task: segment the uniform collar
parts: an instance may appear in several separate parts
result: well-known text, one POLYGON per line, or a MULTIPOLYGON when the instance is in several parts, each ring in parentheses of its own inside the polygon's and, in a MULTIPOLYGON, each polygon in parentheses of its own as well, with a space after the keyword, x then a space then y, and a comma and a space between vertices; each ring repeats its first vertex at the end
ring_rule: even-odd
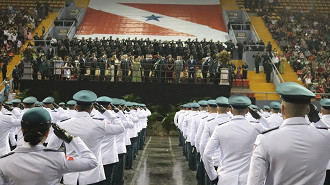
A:
POLYGON ((13 152, 17 153, 21 153, 34 152, 43 150, 45 148, 40 142, 39 144, 35 146, 31 146, 28 142, 24 142, 22 146, 20 146, 13 150, 13 152))
POLYGON ((219 114, 218 114, 216 118, 219 118, 228 117, 230 116, 225 113, 221 113, 219 114))
POLYGON ((246 120, 245 116, 241 115, 235 115, 230 119, 233 120, 246 120))
POLYGON ((82 111, 84 112, 77 112, 77 114, 73 117, 79 118, 86 117, 90 117, 90 114, 88 112, 82 111))
POLYGON ((309 124, 304 117, 291 117, 293 118, 288 118, 284 120, 280 127, 282 127, 288 125, 309 125, 309 124))

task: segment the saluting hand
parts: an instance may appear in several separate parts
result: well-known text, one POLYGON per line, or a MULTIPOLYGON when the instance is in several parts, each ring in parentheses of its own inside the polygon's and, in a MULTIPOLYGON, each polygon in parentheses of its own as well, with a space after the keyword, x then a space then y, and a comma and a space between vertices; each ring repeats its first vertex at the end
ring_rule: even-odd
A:
POLYGON ((56 123, 52 123, 52 126, 54 130, 54 134, 60 139, 67 143, 70 143, 74 137, 75 136, 73 136, 66 131, 66 130, 59 127, 56 123))
POLYGON ((108 109, 105 108, 101 105, 96 102, 93 103, 94 108, 100 112, 102 114, 108 109))
POLYGON ((249 108, 249 111, 253 118, 257 119, 258 121, 261 117, 261 116, 257 111, 257 110, 249 108))
POLYGON ((3 107, 9 111, 12 111, 13 109, 13 108, 5 104, 2 104, 3 107))
POLYGON ((319 113, 316 108, 312 103, 309 104, 310 108, 310 111, 307 115, 309 119, 310 122, 314 122, 315 123, 319 121, 320 120, 319 113))

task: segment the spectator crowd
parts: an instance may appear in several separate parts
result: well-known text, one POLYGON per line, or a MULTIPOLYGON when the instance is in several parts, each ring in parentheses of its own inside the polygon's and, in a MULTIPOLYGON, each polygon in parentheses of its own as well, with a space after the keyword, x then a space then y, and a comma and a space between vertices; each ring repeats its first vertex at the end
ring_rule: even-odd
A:
POLYGON ((66 37, 59 39, 52 38, 47 36, 47 40, 51 42, 45 42, 36 46, 36 57, 33 61, 32 69, 32 78, 35 80, 41 79, 60 80, 69 80, 73 79, 82 80, 98 80, 131 82, 155 82, 180 83, 184 82, 193 83, 211 83, 218 84, 220 81, 221 68, 228 68, 230 82, 234 78, 247 78, 247 66, 243 67, 239 66, 236 74, 236 66, 231 62, 233 50, 235 47, 231 40, 224 43, 202 40, 173 41, 169 41, 129 38, 125 40, 113 39, 110 37, 107 39, 74 39, 70 40, 66 37), (240 70, 244 68, 242 75, 240 70))
POLYGON ((330 79, 329 74, 330 70, 329 61, 329 53, 330 49, 329 44, 330 34, 328 26, 329 17, 313 11, 307 12, 293 12, 288 9, 285 11, 278 12, 280 19, 271 19, 268 15, 264 15, 263 18, 274 39, 277 41, 284 54, 281 58, 289 63, 297 74, 305 86, 315 93, 330 93, 330 79))

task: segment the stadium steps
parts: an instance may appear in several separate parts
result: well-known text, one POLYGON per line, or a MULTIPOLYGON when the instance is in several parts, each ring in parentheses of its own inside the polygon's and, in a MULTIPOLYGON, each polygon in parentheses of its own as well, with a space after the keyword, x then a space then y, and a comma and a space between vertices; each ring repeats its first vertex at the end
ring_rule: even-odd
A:
POLYGON ((233 64, 235 64, 237 70, 238 67, 243 65, 243 64, 242 60, 232 60, 233 64))
MULTIPOLYGON (((267 44, 269 40, 274 48, 281 54, 283 53, 282 51, 275 40, 273 39, 271 34, 268 30, 264 22, 261 17, 254 16, 250 16, 251 23, 252 23, 260 39, 264 41, 265 44, 267 44)), ((282 76, 285 82, 292 81, 290 82, 295 82, 301 84, 301 81, 298 81, 298 77, 296 73, 293 70, 289 63, 286 63, 285 66, 285 74, 282 74, 282 76)))
POLYGON ((235 0, 218 0, 220 1, 220 5, 221 5, 223 9, 228 10, 239 10, 239 6, 238 8, 237 4, 235 0))
MULTIPOLYGON (((49 12, 47 18, 41 22, 41 24, 37 27, 32 35, 34 35, 37 31, 38 35, 41 35, 42 33, 42 26, 44 26, 46 30, 50 24, 54 21, 58 13, 59 12, 49 12)), ((8 63, 7 70, 7 76, 12 72, 15 67, 15 65, 18 65, 22 58, 21 55, 21 51, 18 55, 14 55, 13 59, 8 63)), ((26 41, 24 45, 23 44, 22 49, 26 47, 29 41, 26 41)), ((0 88, 1 89, 5 88, 4 87, 4 84, 2 84, 0 88)), ((1 81, 3 81, 2 76, 1 74, 1 81)), ((10 79, 13 77, 11 76, 8 78, 10 79)))
MULTIPOLYGON (((258 75, 255 71, 248 71, 248 73, 247 77, 249 81, 249 85, 252 92, 276 92, 276 88, 274 84, 272 83, 267 83, 266 80, 266 76, 263 71, 260 71, 258 75)), ((256 101, 257 100, 267 100, 265 99, 272 100, 277 100, 279 99, 279 95, 275 94, 268 94, 268 97, 266 97, 266 94, 255 94, 256 101)))

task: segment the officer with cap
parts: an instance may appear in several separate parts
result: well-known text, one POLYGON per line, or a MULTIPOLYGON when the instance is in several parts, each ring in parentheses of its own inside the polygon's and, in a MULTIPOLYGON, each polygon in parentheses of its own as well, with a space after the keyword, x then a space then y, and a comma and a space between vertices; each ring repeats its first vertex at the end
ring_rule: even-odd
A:
POLYGON ((22 118, 22 130, 24 134, 24 146, 17 147, 13 152, 1 157, 0 162, 0 184, 19 184, 40 185, 38 184, 48 185, 59 184, 62 176, 66 173, 90 170, 97 167, 97 161, 95 156, 79 137, 74 137, 64 130, 59 127, 55 124, 53 126, 56 136, 74 148, 75 152, 79 155, 79 159, 71 156, 67 156, 62 152, 49 148, 45 148, 42 144, 46 139, 52 124, 50 114, 45 109, 38 107, 40 108, 33 108, 25 112, 22 118))
MULTIPOLYGON (((20 112, 21 114, 15 117, 17 117, 17 119, 21 119, 23 114, 30 109, 35 107, 35 103, 37 102, 37 98, 33 97, 34 96, 31 96, 24 98, 22 102, 23 102, 24 109, 20 112)), ((16 130, 17 136, 17 146, 22 146, 24 142, 23 134, 20 127, 19 126, 16 130)))
POLYGON ((326 170, 330 157, 330 147, 329 143, 330 137, 330 132, 321 132, 307 121, 304 116, 307 114, 311 122, 316 122, 320 120, 318 114, 313 110, 314 106, 310 103, 310 99, 315 98, 315 94, 299 84, 292 82, 287 82, 278 85, 276 89, 277 93, 281 95, 282 102, 281 106, 281 110, 284 120, 280 127, 272 129, 258 136, 255 142, 255 148, 252 155, 248 181, 247 185, 270 184, 279 184, 283 185, 296 184, 323 184, 326 174, 326 170))
POLYGON ((262 116, 266 118, 270 116, 270 106, 266 105, 264 105, 263 108, 262 116))
POLYGON ((127 164, 125 168, 126 169, 132 169, 133 161, 136 157, 137 151, 138 131, 137 125, 139 120, 138 121, 138 117, 133 113, 130 111, 134 108, 131 106, 133 106, 131 102, 126 102, 125 100, 121 100, 120 105, 122 106, 124 113, 133 125, 133 127, 128 129, 128 134, 127 134, 130 139, 130 141, 131 145, 128 147, 128 151, 126 160, 127 164))
POLYGON ((190 135, 191 141, 191 145, 193 148, 194 153, 195 151, 194 159, 195 157, 195 162, 194 166, 198 167, 197 166, 200 160, 200 155, 196 150, 195 141, 195 137, 197 132, 198 126, 200 122, 201 118, 205 117, 208 114, 207 109, 207 101, 203 100, 202 100, 198 102, 198 103, 200 107, 199 108, 198 115, 194 116, 194 117, 191 124, 189 133, 190 135))
MULTIPOLYGON (((104 137, 102 141, 101 147, 102 161, 105 173, 106 179, 103 184, 113 185, 113 177, 115 166, 119 161, 118 154, 118 149, 122 149, 122 144, 123 146, 122 140, 116 141, 117 136, 123 134, 125 130, 122 130, 121 127, 123 127, 122 123, 120 119, 114 119, 114 121, 118 123, 116 124, 112 124, 108 126, 114 127, 113 128, 113 130, 119 130, 123 132, 118 132, 115 134, 110 134, 104 137)), ((96 102, 101 105, 107 110, 104 111, 110 111, 112 114, 116 114, 114 112, 110 110, 110 104, 113 100, 109 97, 105 96, 102 96, 98 98, 97 97, 96 102)), ((95 115, 93 116, 93 120, 96 121, 104 121, 102 120, 106 119, 105 116, 95 109, 95 115)), ((105 121, 110 122, 110 119, 105 121)), ((124 147, 126 150, 125 146, 124 147)))
MULTIPOLYGON (((202 134, 204 130, 207 120, 213 119, 214 118, 218 115, 217 112, 217 105, 215 100, 208 100, 208 105, 209 115, 204 119, 202 119, 199 125, 195 139, 195 143, 197 152, 199 152, 201 157, 200 160, 202 164, 203 162, 202 154, 201 147, 202 149, 201 142, 202 134)), ((200 167, 197 175, 196 175, 198 179, 204 179, 204 182, 202 182, 206 185, 211 184, 211 182, 205 171, 205 167, 201 170, 200 167), (201 171, 202 171, 204 172, 202 173, 201 171), (203 177, 200 176, 203 175, 203 177)), ((200 166, 204 166, 204 163, 203 165, 200 166)))
MULTIPOLYGON (((113 105, 112 105, 114 101, 113 98, 111 102, 108 101, 108 111, 113 111, 121 121, 122 122, 124 127, 125 127, 125 131, 123 133, 116 135, 116 143, 119 161, 115 166, 113 177, 113 181, 112 184, 117 185, 123 185, 124 183, 123 177, 124 173, 126 157, 127 149, 126 145, 127 147, 128 140, 130 144, 130 139, 128 135, 128 129, 130 129, 134 127, 134 125, 132 121, 131 122, 127 116, 119 109, 113 105)), ((106 102, 105 99, 104 102, 106 102)))
MULTIPOLYGON (((219 97, 215 100, 217 105, 217 111, 218 115, 214 118, 207 120, 205 124, 204 129, 202 134, 200 152, 201 150, 201 155, 203 158, 204 150, 216 127, 230 121, 231 117, 227 114, 229 106, 228 98, 224 97, 220 96, 222 97, 219 97)), ((220 151, 218 150, 216 151, 214 151, 214 157, 213 155, 214 163, 214 167, 216 167, 220 166, 219 155, 220 157, 220 151)))
POLYGON ((141 112, 141 115, 143 115, 142 120, 142 128, 141 132, 142 140, 142 144, 140 145, 140 149, 144 149, 143 148, 145 144, 146 130, 148 122, 148 117, 151 116, 151 111, 147 108, 145 104, 141 104, 139 105, 140 107, 140 112, 138 110, 138 114, 139 116, 141 112))
POLYGON ((67 108, 66 113, 69 118, 70 118, 74 117, 77 112, 76 109, 76 101, 74 100, 69 100, 67 103, 68 110, 67 108))
POLYGON ((259 124, 255 124, 251 123, 245 118, 245 114, 249 111, 248 107, 251 103, 251 101, 246 95, 233 95, 228 100, 231 107, 231 111, 233 115, 231 121, 223 124, 215 129, 205 149, 203 157, 206 171, 213 184, 228 184, 233 185, 246 184, 250 162, 250 158, 252 154, 253 146, 255 140, 258 134, 259 134, 266 130, 259 124), (214 167, 213 156, 213 152, 219 149, 221 154, 220 158, 221 164, 218 170, 219 174, 217 172, 214 167))
MULTIPOLYGON (((8 140, 9 139, 8 136, 10 132, 13 128, 21 126, 20 125, 20 119, 14 119, 12 116, 8 115, 4 115, 1 111, 0 114, 0 151, 0 155, 3 155, 10 152, 10 148, 8 140)), ((2 103, 5 99, 5 98, 1 93, 0 95, 0 109, 3 109, 2 104, 2 103)))
POLYGON ((189 169, 194 171, 195 169, 196 171, 196 161, 195 157, 196 153, 193 149, 192 145, 191 144, 192 139, 191 136, 192 136, 190 132, 191 132, 191 128, 193 120, 198 114, 200 105, 197 103, 195 102, 190 104, 192 112, 184 118, 183 125, 183 135, 186 140, 187 150, 187 158, 189 162, 189 169))
POLYGON ((214 118, 208 119, 207 120, 205 124, 203 132, 202 132, 200 152, 201 156, 203 156, 204 150, 206 146, 206 145, 210 138, 216 126, 219 125, 223 124, 231 120, 230 119, 230 118, 228 114, 227 114, 229 106, 228 98, 221 96, 222 97, 218 97, 215 101, 217 105, 217 111, 218 115, 214 118))
POLYGON ((194 149, 196 152, 196 163, 197 169, 196 174, 196 178, 198 182, 198 184, 204 184, 204 177, 205 172, 203 164, 201 158, 200 152, 198 150, 197 152, 197 147, 195 141, 195 140, 199 125, 201 121, 202 120, 208 117, 209 114, 208 109, 208 104, 206 100, 202 100, 197 103, 200 105, 199 112, 199 114, 194 118, 192 128, 191 134, 191 138, 193 138, 191 143, 194 148, 194 149))
POLYGON ((271 115, 267 118, 266 118, 267 120, 270 124, 270 128, 272 128, 277 127, 281 125, 283 121, 283 119, 280 114, 280 112, 281 104, 278 102, 273 101, 270 105, 271 109, 271 115))
POLYGON ((52 122, 56 123, 56 122, 68 119, 69 118, 62 107, 60 107, 54 102, 54 98, 49 96, 50 97, 47 97, 42 101, 43 105, 44 108, 51 114, 52 122))
MULTIPOLYGON (((63 176, 64 184, 75 184, 79 183, 79 185, 94 184, 102 184, 105 179, 105 175, 102 161, 101 148, 102 141, 104 137, 115 134, 120 133, 124 131, 124 127, 119 127, 118 130, 109 125, 116 124, 118 123, 114 120, 118 118, 110 112, 103 107, 99 105, 95 104, 95 108, 103 114, 107 118, 99 121, 94 120, 90 115, 93 108, 93 103, 96 101, 97 97, 95 93, 91 91, 87 90, 81 90, 74 94, 73 98, 77 103, 77 113, 75 116, 68 120, 58 123, 60 127, 65 129, 72 134, 81 138, 85 143, 90 150, 94 153, 97 158, 98 163, 98 167, 88 171, 83 172, 66 174, 63 176)), ((48 144, 49 147, 55 148, 59 148, 62 144, 61 140, 53 135, 48 144)), ((66 150, 67 155, 75 157, 79 157, 79 156, 70 145, 65 144, 66 150)))
MULTIPOLYGON (((326 125, 327 128, 330 128, 330 99, 326 98, 322 99, 321 99, 320 103, 322 108, 321 107, 322 118, 321 118, 326 125)), ((326 178, 324 184, 325 185, 330 184, 330 160, 327 167, 326 176, 326 178)), ((325 128, 324 126, 323 129, 325 128)))

